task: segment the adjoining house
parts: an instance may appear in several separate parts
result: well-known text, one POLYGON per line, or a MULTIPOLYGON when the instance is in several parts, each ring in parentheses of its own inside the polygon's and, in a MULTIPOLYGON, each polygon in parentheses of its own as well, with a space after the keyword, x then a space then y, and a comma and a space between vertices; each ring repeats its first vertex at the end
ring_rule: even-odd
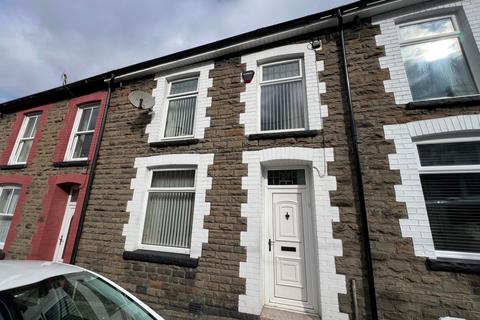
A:
POLYGON ((327 319, 479 319, 480 199, 480 112, 480 0, 446 1, 396 1, 362 1, 110 72, 59 89, 2 104, 0 147, 4 152, 0 181, 0 234, 6 259, 52 259, 79 264, 112 278, 171 319, 192 319, 199 315, 246 319, 275 318, 275 312, 290 312, 300 319, 301 314, 327 319), (128 97, 132 92, 150 92, 155 102, 151 110, 134 108, 128 97))

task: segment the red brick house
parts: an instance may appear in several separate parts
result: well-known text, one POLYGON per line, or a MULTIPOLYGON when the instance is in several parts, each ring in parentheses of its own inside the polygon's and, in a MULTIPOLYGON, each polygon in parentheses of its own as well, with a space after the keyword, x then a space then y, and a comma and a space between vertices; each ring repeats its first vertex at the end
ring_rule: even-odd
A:
MULTIPOLYGON (((95 126, 94 133, 101 135, 96 153, 90 150, 87 168, 62 168, 61 176, 90 173, 84 208, 79 216, 78 246, 73 246, 73 262, 106 275, 127 288, 169 319, 182 319, 223 317, 241 319, 278 319, 276 312, 289 312, 292 318, 338 319, 479 319, 479 212, 480 63, 480 1, 364 1, 294 20, 106 73, 94 79, 110 84, 100 106, 106 105, 106 118, 95 126), (129 94, 138 91, 151 93, 155 103, 151 110, 137 109, 130 103, 129 94), (252 81, 245 81, 246 72, 253 75, 252 81)), ((43 207, 32 187, 7 191, 20 197, 13 217, 21 222, 8 235, 7 258, 53 258, 43 254, 42 243, 49 243, 48 228, 61 228, 46 218, 39 223, 30 222, 43 207), (31 237, 31 251, 22 245, 31 237)), ((37 162, 39 167, 62 161, 73 142, 49 141, 51 148, 34 148, 46 135, 44 130, 42 137, 34 137, 29 157, 49 149, 49 158, 37 162)), ((64 203, 55 204, 57 185, 72 184, 49 173, 43 180, 43 204, 52 203, 48 213, 68 207, 68 194, 63 190, 64 203)), ((0 172, 2 185, 34 185, 33 166, 0 172), (19 175, 26 179, 19 183, 7 177, 19 175)), ((10 136, 20 124, 13 125, 15 115, 5 113, 2 138, 10 136)), ((79 106, 75 100, 59 103, 47 111, 67 114, 68 105, 79 106)), ((9 146, 31 139, 30 135, 0 142, 10 160, 9 146)), ((61 123, 55 132, 72 132, 61 123)), ((3 103, 3 108, 13 108, 18 102, 3 103)))

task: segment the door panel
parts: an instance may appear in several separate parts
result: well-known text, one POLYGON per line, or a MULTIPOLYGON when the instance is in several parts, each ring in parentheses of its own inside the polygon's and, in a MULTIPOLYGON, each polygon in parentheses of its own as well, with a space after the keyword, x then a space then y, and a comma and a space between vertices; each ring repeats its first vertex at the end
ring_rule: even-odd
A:
POLYGON ((70 230, 71 222, 75 212, 76 208, 78 193, 79 192, 78 187, 72 187, 67 202, 64 216, 57 243, 57 248, 56 248, 53 260, 59 262, 63 262, 63 256, 65 248, 66 241, 70 230))
POLYGON ((272 206, 274 242, 273 250, 274 272, 274 298, 278 298, 304 302, 308 301, 307 293, 305 259, 304 254, 303 216, 303 191, 289 192, 274 191, 272 194, 272 206))

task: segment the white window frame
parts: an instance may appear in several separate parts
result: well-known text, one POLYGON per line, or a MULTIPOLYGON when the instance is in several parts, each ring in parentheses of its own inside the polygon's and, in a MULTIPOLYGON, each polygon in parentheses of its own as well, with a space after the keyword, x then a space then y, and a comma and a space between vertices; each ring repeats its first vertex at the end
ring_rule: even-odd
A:
MULTIPOLYGON (((480 165, 463 165, 441 166, 423 166, 422 167, 418 150, 418 145, 431 144, 443 144, 452 143, 469 142, 480 141, 480 137, 460 137, 456 138, 449 138, 429 139, 414 141, 415 145, 417 166, 419 176, 427 174, 444 174, 467 173, 480 173, 480 165)), ((435 253, 436 257, 465 259, 480 260, 480 253, 474 253, 450 251, 439 250, 435 249, 435 253)))
MULTIPOLYGON (((158 168, 149 170, 146 189, 145 197, 142 210, 143 215, 142 216, 141 223, 138 234, 137 245, 139 249, 184 254, 190 254, 191 248, 191 242, 189 248, 183 248, 164 246, 151 245, 143 244, 142 241, 147 211, 148 203, 150 192, 187 192, 196 194, 197 178, 197 168, 194 166, 183 166, 181 167, 170 167, 158 168), (154 172, 165 171, 190 171, 194 170, 195 172, 194 187, 176 188, 161 188, 151 187, 154 172)), ((192 242, 193 237, 191 233, 190 237, 192 242)), ((193 227, 192 232, 193 234, 193 227)), ((193 221, 193 215, 192 218, 193 221)))
POLYGON ((258 132, 263 133, 289 132, 302 131, 308 130, 308 104, 306 92, 306 81, 304 75, 304 63, 302 58, 298 58, 294 59, 290 59, 275 61, 276 62, 263 63, 258 65, 259 76, 258 87, 257 105, 258 111, 257 111, 259 116, 257 120, 258 132), (261 122, 262 116, 261 108, 262 86, 273 84, 293 82, 301 80, 303 85, 304 97, 304 127, 300 128, 277 130, 262 130, 261 126, 261 122), (270 66, 292 62, 294 61, 298 62, 300 72, 299 76, 276 79, 264 81, 263 78, 263 68, 270 66))
POLYGON ((200 78, 198 74, 197 76, 192 76, 181 78, 175 78, 175 80, 168 80, 167 90, 167 94, 165 100, 165 106, 164 108, 165 112, 164 116, 162 120, 162 132, 161 139, 165 141, 178 140, 183 140, 187 139, 194 138, 195 133, 197 113, 199 94, 199 90, 198 90, 200 78), (166 127, 170 101, 186 98, 190 97, 196 97, 195 104, 194 118, 193 123, 192 134, 190 135, 179 136, 169 137, 165 137, 166 127), (170 94, 171 90, 172 84, 189 80, 194 80, 192 79, 197 79, 197 90, 175 94, 170 94))
MULTIPOLYGON (((26 164, 30 153, 31 149, 27 155, 26 161, 22 162, 18 161, 18 158, 20 154, 20 146, 21 142, 30 140, 32 141, 34 140, 37 133, 39 123, 41 115, 41 111, 36 113, 26 114, 23 119, 21 127, 18 134, 8 162, 9 165, 22 164, 26 164), (25 133, 28 122, 31 117, 36 117, 34 124, 35 130, 33 137, 29 138, 22 138, 25 133)), ((33 141, 31 145, 33 146, 33 141)))
MULTIPOLYGON (((428 18, 409 21, 404 23, 397 24, 398 38, 400 42, 400 51, 404 47, 418 44, 427 43, 439 40, 448 39, 458 39, 461 50, 473 80, 475 86, 477 90, 477 95, 480 94, 479 80, 470 63, 471 59, 469 56, 466 46, 473 45, 465 41, 466 42, 459 41, 462 34, 461 29, 455 14, 449 14, 447 15, 440 15, 428 18), (400 29, 403 27, 420 24, 432 21, 441 20, 444 19, 451 19, 453 27, 455 31, 447 33, 425 36, 409 40, 403 40, 401 34, 400 29)), ((447 98, 451 97, 435 97, 423 100, 434 100, 447 98)), ((411 92, 410 84, 407 77, 408 88, 411 92)), ((402 63, 405 69, 405 63, 402 55, 402 63)))
MULTIPOLYGON (((21 189, 19 186, 13 185, 0 185, 0 195, 3 193, 4 189, 20 190, 21 189)), ((4 213, 0 212, 0 217, 10 217, 13 221, 13 217, 15 213, 16 209, 16 208, 18 205, 18 198, 17 203, 12 214, 4 213)), ((13 198, 13 191, 9 199, 8 200, 8 206, 6 207, 9 207, 13 198)), ((5 244, 4 242, 0 242, 0 249, 3 249, 5 244)))
MULTIPOLYGON (((78 106, 75 119, 70 136, 66 151, 64 161, 77 161, 88 160, 88 157, 74 158, 73 155, 78 141, 77 136, 81 134, 86 134, 90 133, 95 134, 96 126, 94 130, 78 131, 81 118, 85 109, 95 108, 96 107, 99 111, 97 117, 100 115, 100 103, 95 102, 93 103, 89 103, 78 106)), ((93 143, 93 136, 92 138, 92 145, 89 147, 92 147, 93 143)), ((90 123, 92 113, 90 116, 89 123, 90 123)))

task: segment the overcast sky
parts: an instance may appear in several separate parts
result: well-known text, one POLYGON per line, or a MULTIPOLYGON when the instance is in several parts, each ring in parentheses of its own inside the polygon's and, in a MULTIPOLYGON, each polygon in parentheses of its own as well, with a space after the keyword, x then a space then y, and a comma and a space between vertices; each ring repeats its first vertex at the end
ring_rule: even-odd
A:
POLYGON ((203 44, 259 28, 332 8, 353 1, 345 0, 82 0, 0 0, 0 103, 61 85, 63 72, 68 75, 68 83, 107 71, 203 44))

